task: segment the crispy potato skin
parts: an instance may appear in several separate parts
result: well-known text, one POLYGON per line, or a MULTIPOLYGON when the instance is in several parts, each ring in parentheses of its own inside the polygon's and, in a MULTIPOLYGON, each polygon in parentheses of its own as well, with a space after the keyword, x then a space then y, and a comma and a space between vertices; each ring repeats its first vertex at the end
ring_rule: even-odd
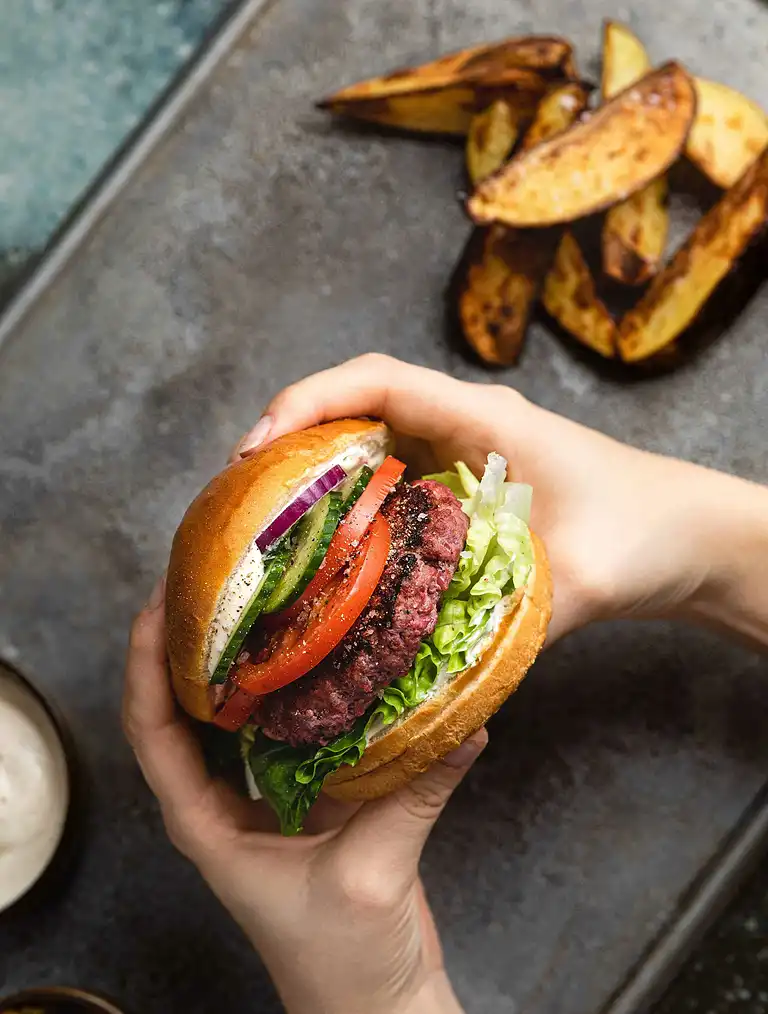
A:
POLYGON ((613 206, 665 173, 683 149, 695 114, 695 91, 690 77, 680 65, 671 63, 650 74, 575 125, 529 151, 521 153, 477 187, 466 203, 469 216, 480 225, 496 221, 511 227, 528 228, 568 223, 613 206))
POLYGON ((572 45, 564 39, 550 36, 525 36, 505 39, 497 43, 479 45, 444 55, 436 60, 412 67, 397 69, 383 76, 373 78, 351 85, 336 92, 319 102, 320 108, 330 108, 344 104, 406 94, 411 95, 420 90, 432 90, 439 87, 448 87, 463 83, 486 83, 499 80, 508 71, 521 70, 530 71, 550 79, 563 77, 570 72, 572 65, 572 45))
POLYGON ((618 345, 620 355, 626 362, 635 362, 649 358, 669 345, 694 322, 716 289, 736 265, 751 243, 765 232, 768 218, 768 146, 765 151, 745 174, 700 221, 690 237, 663 271, 658 274, 637 306, 627 313, 619 326, 618 345))
POLYGON ((498 225, 473 232, 465 254, 464 274, 458 297, 458 310, 462 331, 466 340, 483 361, 492 365, 507 366, 516 363, 522 350, 531 312, 556 249, 557 234, 508 230, 498 225))

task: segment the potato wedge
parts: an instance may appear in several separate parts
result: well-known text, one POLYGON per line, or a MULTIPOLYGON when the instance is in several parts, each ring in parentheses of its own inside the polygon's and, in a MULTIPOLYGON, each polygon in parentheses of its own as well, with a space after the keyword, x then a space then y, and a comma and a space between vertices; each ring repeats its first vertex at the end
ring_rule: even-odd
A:
POLYGON ((697 112, 686 146, 686 154, 713 183, 725 189, 737 182, 768 144, 768 115, 750 99, 730 87, 706 79, 694 78, 697 97, 697 112))
POLYGON ((652 66, 646 50, 639 38, 626 26, 618 22, 607 20, 604 24, 602 57, 603 61, 602 80, 602 95, 604 102, 625 90, 648 74, 652 66))
POLYGON ((403 69, 344 88, 318 103, 319 108, 338 114, 403 130, 463 136, 467 134, 473 115, 501 97, 527 116, 532 114, 538 102, 552 82, 566 79, 573 67, 572 46, 566 40, 548 36, 526 36, 469 48, 416 67, 403 69))
POLYGON ((547 80, 534 72, 514 68, 499 75, 493 83, 465 83, 427 89, 419 88, 413 92, 351 101, 330 99, 320 107, 333 113, 399 130, 466 137, 475 114, 499 99, 503 99, 522 116, 530 117, 549 86, 547 80))
POLYGON ((514 227, 539 227, 567 223, 607 208, 623 200, 664 173, 683 149, 695 112, 695 91, 690 77, 680 65, 671 62, 647 76, 598 109, 594 114, 534 149, 517 155, 496 173, 481 183, 466 204, 471 218, 482 225, 495 221, 514 227))
POLYGON ((608 359, 616 356, 617 329, 613 318, 597 294, 593 277, 578 242, 571 231, 567 229, 557 250, 554 263, 546 278, 542 294, 542 302, 547 313, 582 344, 608 359))
POLYGON ((479 45, 445 55, 436 60, 409 68, 400 68, 385 75, 354 84, 338 91, 319 103, 320 107, 336 111, 338 106, 398 95, 412 95, 419 91, 431 91, 464 83, 494 83, 508 71, 517 69, 536 72, 537 76, 563 78, 572 64, 572 45, 564 39, 547 36, 526 36, 509 38, 495 43, 479 45))
MULTIPOLYGON (((511 365, 517 361, 523 346, 532 308, 553 258, 559 237, 559 230, 509 230, 501 225, 475 230, 463 256, 458 275, 458 314, 463 334, 470 345, 485 362, 497 365, 511 365)), ((529 147, 546 139, 569 125, 586 107, 590 91, 579 83, 568 83, 554 90, 539 105, 534 120, 524 138, 523 145, 529 147)))
POLYGON ((578 81, 566 83, 555 88, 542 98, 538 106, 532 123, 524 136, 521 147, 522 152, 528 151, 572 125, 585 110, 589 101, 590 87, 578 81))
MULTIPOLYGON (((663 175, 608 211, 603 231, 603 265, 605 273, 616 280, 631 285, 642 284, 655 274, 664 253, 669 229, 669 216, 667 208, 668 188, 667 179, 663 175)), ((616 22, 606 21, 604 31, 602 91, 604 101, 609 100, 648 74, 651 69, 651 62, 640 40, 625 26, 616 22)))
POLYGON ((608 211, 603 229, 603 269, 608 276, 627 285, 639 285, 645 283, 656 274, 663 257, 669 232, 668 185, 667 178, 662 176, 608 211))
POLYGON ((733 268, 754 239, 764 231, 768 223, 768 148, 744 175, 701 220, 686 243, 682 246, 665 270, 658 274, 637 306, 628 312, 619 325, 618 342, 619 353, 625 361, 634 362, 648 358, 668 346, 696 319, 712 294, 733 268))
POLYGON ((471 122, 466 145, 466 160, 469 179, 475 185, 500 167, 509 156, 516 142, 519 132, 519 115, 505 100, 500 99, 481 112, 476 114, 471 122))
POLYGON ((464 256, 465 262, 459 291, 458 306, 461 329, 468 343, 485 362, 495 365, 512 365, 517 361, 522 349, 531 309, 538 295, 542 280, 553 258, 557 236, 507 230, 500 225, 474 231, 464 256))

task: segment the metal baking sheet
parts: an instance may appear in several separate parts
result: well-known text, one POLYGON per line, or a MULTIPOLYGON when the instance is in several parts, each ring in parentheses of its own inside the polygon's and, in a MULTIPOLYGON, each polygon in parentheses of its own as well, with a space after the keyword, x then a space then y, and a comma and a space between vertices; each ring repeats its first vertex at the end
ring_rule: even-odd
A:
MULTIPOLYGON (((768 87, 763 51, 768 10, 753 0, 719 0, 703 18, 695 1, 624 6, 600 0, 579 3, 423 0, 281 0, 244 5, 188 78, 96 192, 0 325, 0 654, 24 668, 64 710, 78 744, 89 794, 79 865, 45 907, 0 918, 0 982, 4 990, 42 982, 75 982, 116 994, 132 1009, 279 1009, 257 959, 186 863, 166 844, 157 812, 118 730, 121 668, 129 618, 163 566, 171 534, 186 504, 275 389, 301 375, 374 348, 475 380, 508 382, 549 408, 641 446, 681 455, 756 479, 766 479, 766 291, 751 300, 723 338, 678 373, 633 385, 610 378, 537 325, 521 368, 490 377, 443 338, 443 288, 468 229, 454 198, 462 183, 461 154, 452 143, 379 136, 334 125, 312 109, 312 100, 342 82, 484 39, 531 31, 566 33, 594 73, 602 17, 622 17, 637 27, 657 59, 673 56, 758 98, 768 87)), ((424 857, 424 872, 456 986, 469 1013, 584 1014, 606 1008, 626 1014, 646 1002, 765 837, 766 811, 759 800, 768 758, 766 665, 757 657, 699 632, 659 625, 602 625, 553 647, 491 726, 491 746, 442 819, 424 857)))

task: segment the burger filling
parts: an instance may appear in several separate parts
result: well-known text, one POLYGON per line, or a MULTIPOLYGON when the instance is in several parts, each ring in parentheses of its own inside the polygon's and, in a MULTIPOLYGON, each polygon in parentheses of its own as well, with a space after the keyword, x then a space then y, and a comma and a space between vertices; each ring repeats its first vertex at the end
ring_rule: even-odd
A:
MULTIPOLYGON (((258 698, 251 719, 267 737, 297 746, 310 744, 325 745, 354 726, 384 688, 411 669, 422 641, 435 631, 439 604, 455 573, 466 539, 469 521, 453 491, 436 481, 423 481, 412 484, 402 483, 386 500, 381 511, 390 523, 391 543, 386 565, 375 591, 355 624, 329 656, 307 675, 281 689, 258 698)), ((258 633, 246 643, 246 653, 259 651, 264 633, 258 633)))
POLYGON ((249 787, 273 806, 287 835, 298 832, 326 777, 343 765, 356 765, 373 737, 431 696, 437 687, 472 664, 487 646, 504 612, 517 602, 529 576, 533 555, 528 527, 531 487, 505 482, 506 461, 492 453, 480 481, 460 462, 454 470, 411 483, 400 481, 404 467, 390 457, 376 472, 362 470, 339 491, 331 491, 266 554, 264 585, 250 610, 250 625, 222 686, 212 687, 220 726, 239 733, 249 787))

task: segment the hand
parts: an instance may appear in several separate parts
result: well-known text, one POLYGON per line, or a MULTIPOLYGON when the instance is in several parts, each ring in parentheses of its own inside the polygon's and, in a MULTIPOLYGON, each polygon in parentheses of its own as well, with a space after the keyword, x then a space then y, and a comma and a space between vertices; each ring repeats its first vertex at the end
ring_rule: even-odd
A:
POLYGON ((359 807, 340 804, 321 796, 311 815, 317 833, 287 840, 267 829, 275 825, 271 813, 208 776, 196 738, 177 712, 168 678, 165 653, 164 590, 162 582, 133 626, 127 664, 124 704, 124 727, 149 786, 158 797, 169 836, 179 850, 192 861, 262 955, 289 1014, 438 1014, 462 1014, 445 974, 438 938, 418 875, 418 861, 428 835, 451 794, 487 742, 482 731, 403 790, 387 798, 359 807))
POLYGON ((384 419, 398 435, 398 453, 420 472, 446 468, 459 457, 479 473, 489 451, 496 450, 508 459, 513 477, 534 487, 532 525, 544 539, 552 567, 555 591, 549 642, 591 620, 625 616, 653 617, 678 615, 721 623, 768 643, 768 598, 763 581, 747 570, 768 553, 768 493, 758 486, 690 464, 636 450, 537 407, 510 388, 465 383, 441 374, 375 354, 367 355, 289 386, 273 399, 256 428, 242 440, 234 454, 246 453, 282 434, 339 417, 369 415, 384 419), (729 615, 735 586, 742 592, 755 585, 750 597, 758 616, 729 615), (739 551, 743 562, 738 568, 733 557, 739 551))

